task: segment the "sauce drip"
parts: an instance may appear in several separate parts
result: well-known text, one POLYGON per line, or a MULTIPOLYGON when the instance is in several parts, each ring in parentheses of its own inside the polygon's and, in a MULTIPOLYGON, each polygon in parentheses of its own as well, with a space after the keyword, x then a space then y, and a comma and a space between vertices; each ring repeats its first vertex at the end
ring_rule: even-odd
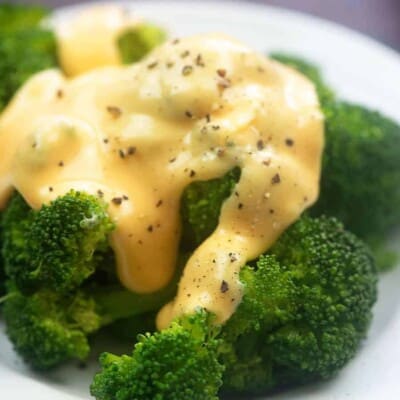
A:
POLYGON ((117 226, 111 237, 111 244, 115 252, 120 280, 128 289, 143 293, 153 292, 167 285, 174 273, 180 236, 180 198, 185 187, 193 181, 220 177, 236 166, 241 168, 241 176, 232 195, 224 202, 217 229, 194 253, 185 267, 176 299, 161 310, 157 323, 160 328, 167 326, 173 318, 201 306, 216 314, 218 322, 226 322, 241 301, 242 289, 238 277, 241 266, 267 249, 279 236, 318 196, 323 136, 323 119, 313 85, 297 72, 252 51, 240 43, 220 35, 201 35, 169 42, 155 50, 143 61, 135 65, 102 68, 70 80, 54 69, 35 76, 22 88, 0 119, 0 147, 6 150, 0 163, 0 201, 3 208, 13 188, 17 189, 35 210, 71 189, 84 191, 97 195, 109 203, 109 211, 117 226))

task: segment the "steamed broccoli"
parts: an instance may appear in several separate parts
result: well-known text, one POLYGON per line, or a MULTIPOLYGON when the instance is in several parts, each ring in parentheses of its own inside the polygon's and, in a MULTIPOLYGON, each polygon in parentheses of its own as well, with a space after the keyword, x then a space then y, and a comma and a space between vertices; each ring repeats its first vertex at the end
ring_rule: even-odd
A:
POLYGON ((7 4, 5 5, 0 5, 0 74, 1 78, 0 85, 0 112, 5 107, 16 91, 30 76, 39 71, 57 66, 56 45, 56 41, 52 32, 39 26, 40 21, 47 15, 48 11, 40 7, 32 6, 32 7, 7 4))
POLYGON ((331 89, 327 87, 316 67, 296 57, 273 53, 273 58, 295 68, 308 77, 315 84, 326 119, 326 143, 323 162, 320 199, 312 211, 313 215, 327 214, 339 218, 347 228, 374 245, 377 238, 381 238, 393 227, 400 224, 400 125, 379 113, 361 106, 336 100, 331 89))
POLYGON ((119 357, 106 354, 101 357, 103 369, 95 378, 91 388, 92 394, 100 400, 127 399, 183 399, 190 398, 206 400, 216 398, 222 378, 222 391, 255 392, 268 390, 281 385, 301 383, 334 375, 355 353, 361 340, 365 337, 371 317, 371 308, 375 301, 377 276, 373 259, 367 247, 351 233, 345 231, 337 220, 325 218, 315 219, 304 217, 286 231, 269 251, 241 270, 240 278, 245 287, 243 300, 236 312, 224 326, 216 326, 202 313, 180 318, 167 329, 153 335, 142 336, 132 355, 119 357), (186 382, 193 382, 194 392, 187 392, 186 382), (187 322, 195 321, 195 328, 187 322))
POLYGON ((110 257, 107 239, 114 226, 107 213, 106 205, 97 197, 82 193, 72 191, 36 211, 31 210, 20 195, 15 195, 4 213, 3 227, 4 231, 3 256, 9 281, 7 298, 4 307, 4 315, 7 326, 7 333, 17 352, 31 365, 38 369, 48 369, 70 358, 86 359, 90 349, 88 341, 89 335, 97 332, 100 328, 117 320, 158 309, 174 295, 175 287, 174 283, 156 293, 145 295, 136 294, 124 289, 113 279, 104 279, 103 271, 115 269, 115 265, 106 265, 107 261, 114 259, 110 257))
POLYGON ((114 226, 107 213, 106 205, 91 196, 78 192, 71 192, 57 199, 48 206, 44 205, 39 211, 32 211, 20 195, 16 195, 5 212, 3 223, 4 234, 3 255, 7 275, 13 280, 20 291, 27 293, 39 287, 45 287, 61 293, 71 290, 79 286, 88 276, 92 275, 101 256, 108 247, 107 236, 112 230, 114 226))
POLYGON ((122 34, 118 39, 118 43, 117 43, 123 62, 127 64, 139 61, 144 57, 155 47, 165 41, 166 37, 165 31, 156 26, 148 24, 141 24, 134 28, 131 28, 122 34))
POLYGON ((109 400, 115 399, 124 400, 144 400, 165 399, 184 400, 188 399, 199 400, 212 400, 217 399, 216 393, 222 382, 221 378, 224 367, 218 361, 219 348, 221 344, 219 340, 215 338, 218 332, 218 328, 212 329, 209 315, 203 311, 195 315, 186 317, 171 325, 171 327, 159 333, 142 335, 137 343, 132 357, 127 355, 120 357, 107 353, 101 355, 100 362, 105 371, 95 377, 91 390, 92 394, 98 399, 109 400))

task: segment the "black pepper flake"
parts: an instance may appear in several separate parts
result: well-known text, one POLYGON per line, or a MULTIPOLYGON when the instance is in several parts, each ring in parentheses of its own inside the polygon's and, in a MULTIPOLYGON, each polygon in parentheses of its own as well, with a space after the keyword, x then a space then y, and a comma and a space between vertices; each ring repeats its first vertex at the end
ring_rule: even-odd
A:
POLYGON ((53 187, 50 186, 49 189, 50 192, 53 192, 53 187))
POLYGON ((122 111, 119 107, 113 106, 107 106, 107 110, 114 119, 116 119, 120 117, 122 113, 122 111))
POLYGON ((158 61, 155 61, 147 65, 147 67, 149 70, 153 69, 158 65, 158 61))
POLYGON ((192 118, 193 116, 191 112, 187 110, 186 112, 185 110, 185 116, 189 118, 192 118))
POLYGON ((57 90, 56 94, 57 98, 61 99, 62 97, 63 99, 64 93, 60 88, 59 90, 57 90))
POLYGON ((268 160, 264 160, 262 163, 264 164, 262 165, 269 166, 271 164, 271 160, 269 159, 268 160))
POLYGON ((35 142, 33 143, 32 144, 32 148, 36 148, 37 147, 37 143, 35 142))
POLYGON ((138 242, 137 243, 141 245, 143 244, 143 241, 142 240, 138 240, 138 242))
POLYGON ((269 212, 270 214, 274 214, 275 210, 274 212, 274 209, 270 209, 269 212))
POLYGON ((229 286, 227 282, 224 279, 221 283, 220 289, 221 293, 225 293, 229 290, 229 286))
POLYGON ((257 141, 257 149, 261 151, 262 150, 264 149, 264 144, 263 139, 262 141, 261 139, 257 141))
POLYGON ((125 158, 125 154, 124 150, 120 149, 119 149, 118 153, 121 159, 122 157, 122 159, 125 158))
POLYGON ((176 38, 178 39, 174 39, 172 42, 173 45, 175 45, 179 43, 180 41, 180 39, 176 38))
POLYGON ((206 122, 209 123, 210 123, 211 118, 210 115, 211 114, 207 114, 205 118, 206 118, 206 122))
POLYGON ((220 126, 218 125, 213 125, 212 128, 214 130, 219 130, 220 128, 220 126))
POLYGON ((127 150, 127 154, 130 155, 134 155, 136 151, 136 147, 134 146, 129 146, 127 150))
POLYGON ((153 227, 154 226, 150 225, 147 227, 147 231, 149 232, 153 232, 153 227))
POLYGON ((104 196, 104 192, 103 191, 99 189, 98 191, 97 189, 97 193, 98 197, 102 198, 104 196))
POLYGON ((174 62, 167 62, 166 65, 167 68, 169 69, 173 67, 174 66, 174 62))
POLYGON ((161 206, 163 204, 163 200, 160 199, 156 204, 156 206, 157 208, 161 206))
POLYGON ((271 182, 273 184, 279 184, 281 181, 280 175, 278 173, 276 174, 272 177, 271 182))
POLYGON ((113 204, 117 205, 121 205, 122 203, 122 198, 120 197, 113 197, 115 198, 111 198, 113 199, 111 200, 113 204))
POLYGON ((193 67, 190 65, 185 65, 182 69, 182 74, 183 76, 187 76, 191 74, 193 71, 193 67))
POLYGON ((190 177, 194 177, 196 174, 197 173, 193 170, 191 170, 189 175, 190 177))
POLYGON ((196 65, 200 67, 204 67, 205 66, 204 61, 201 54, 198 54, 195 61, 196 65))
POLYGON ((239 203, 238 206, 238 208, 239 210, 243 208, 243 203, 239 203))
POLYGON ((235 253, 229 253, 230 261, 233 262, 237 261, 237 258, 235 253))
POLYGON ((294 145, 294 140, 290 138, 287 138, 285 141, 286 145, 290 147, 294 145))
POLYGON ((172 163, 176 161, 176 157, 172 158, 169 160, 169 163, 172 163))
POLYGON ((190 54, 189 50, 186 50, 181 53, 181 58, 185 58, 190 55, 190 54))
POLYGON ((59 167, 63 167, 64 166, 64 162, 62 161, 61 160, 58 164, 59 167))
POLYGON ((108 138, 104 138, 103 141, 104 144, 108 144, 109 143, 109 139, 108 138))
POLYGON ((224 156, 225 152, 225 150, 223 149, 218 149, 217 152, 217 156, 220 157, 224 156))
POLYGON ((218 69, 217 72, 218 76, 222 78, 225 78, 226 76, 227 71, 224 69, 218 69))
POLYGON ((122 197, 124 201, 125 199, 125 201, 129 200, 129 197, 127 195, 123 195, 122 197))

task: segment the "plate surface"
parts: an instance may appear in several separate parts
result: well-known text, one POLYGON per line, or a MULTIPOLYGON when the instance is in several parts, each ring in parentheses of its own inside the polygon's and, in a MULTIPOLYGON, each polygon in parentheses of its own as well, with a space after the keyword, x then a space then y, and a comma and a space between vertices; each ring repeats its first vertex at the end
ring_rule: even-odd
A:
MULTIPOLYGON (((132 8, 144 18, 167 28, 173 37, 203 32, 222 32, 236 37, 261 52, 276 50, 295 53, 320 65, 328 81, 343 98, 374 107, 400 121, 400 58, 397 53, 359 34, 331 23, 305 15, 275 8, 241 3, 145 1, 139 2, 121 2, 126 6, 132 8)), ((400 298, 398 291, 400 280, 400 267, 381 277, 379 300, 375 308, 375 315, 368 339, 358 355, 342 372, 338 377, 330 381, 268 397, 272 400, 310 400, 375 399, 396 400, 400 398, 400 386, 398 382, 400 375, 400 298)), ((68 400, 89 399, 88 387, 96 367, 95 356, 85 369, 79 369, 75 363, 62 368, 45 377, 37 375, 27 369, 14 353, 4 334, 4 325, 0 324, 0 373, 1 399, 8 400, 28 398, 32 400, 68 400)), ((55 20, 67 17, 85 4, 56 11, 55 20)), ((400 241, 398 237, 393 239, 393 246, 399 248, 400 241)), ((100 341, 94 346, 100 350, 104 349, 100 341)))

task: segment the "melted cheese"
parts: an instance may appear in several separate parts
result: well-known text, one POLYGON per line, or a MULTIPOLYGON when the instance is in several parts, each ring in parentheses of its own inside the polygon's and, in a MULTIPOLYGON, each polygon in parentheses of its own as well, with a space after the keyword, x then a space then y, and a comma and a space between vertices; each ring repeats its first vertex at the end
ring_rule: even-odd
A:
MULTIPOLYGON (((118 273, 122 283, 131 290, 143 293, 155 291, 167 285, 174 273, 180 236, 179 208, 182 191, 190 182, 220 177, 236 166, 241 167, 241 176, 231 196, 223 205, 217 229, 194 253, 185 267, 175 300, 163 308, 158 317, 158 327, 165 327, 175 317, 201 306, 215 313, 219 322, 227 321, 241 300, 243 290, 238 278, 240 267, 267 249, 279 236, 318 197, 321 157, 323 145, 323 120, 313 85, 301 75, 252 51, 241 44, 220 35, 201 35, 167 43, 156 50, 142 62, 132 66, 100 69, 70 80, 54 69, 34 76, 20 91, 0 119, 0 147, 5 150, 0 165, 0 201, 4 207, 13 188, 17 189, 35 210, 73 188, 100 196, 109 203, 109 211, 117 226, 111 237, 111 243, 116 255, 118 273)), ((70 60, 76 67, 83 59, 70 60)))
POLYGON ((116 5, 107 4, 89 8, 79 13, 73 18, 67 18, 61 21, 54 26, 56 32, 58 44, 58 55, 61 66, 66 74, 70 76, 75 76, 101 66, 109 66, 122 64, 122 62, 118 48, 116 44, 119 37, 124 31, 138 24, 138 19, 130 14, 129 10, 116 5))

